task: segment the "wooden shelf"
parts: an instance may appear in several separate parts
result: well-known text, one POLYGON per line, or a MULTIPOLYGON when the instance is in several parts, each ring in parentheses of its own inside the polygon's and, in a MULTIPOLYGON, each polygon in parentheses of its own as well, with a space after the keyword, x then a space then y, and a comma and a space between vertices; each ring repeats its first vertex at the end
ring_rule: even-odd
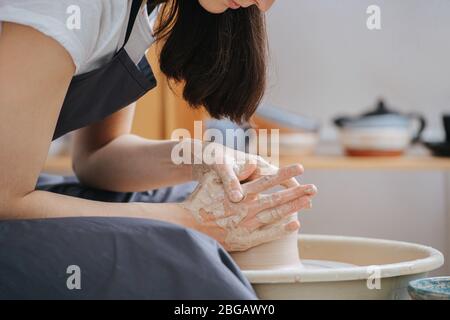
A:
MULTIPOLYGON (((387 157, 375 157, 363 158, 349 157, 341 155, 315 155, 311 156, 291 155, 285 155, 280 157, 280 165, 282 166, 294 163, 300 163, 304 166, 306 170, 312 169, 329 170, 407 170, 438 171, 450 171, 450 158, 439 158, 426 155, 407 155, 400 157, 391 158, 387 157)), ((45 172, 57 174, 72 174, 70 157, 65 156, 59 157, 50 157, 47 161, 44 170, 45 172)))
POLYGON ((349 157, 341 155, 325 155, 303 156, 290 155, 280 157, 280 165, 282 166, 293 163, 300 163, 304 166, 306 170, 311 169, 334 170, 421 170, 425 171, 430 170, 441 170, 443 171, 450 170, 450 158, 439 158, 426 155, 407 155, 399 157, 370 157, 366 158, 354 157, 349 157))
POLYGON ((292 155, 283 154, 281 149, 280 165, 282 166, 293 163, 301 163, 306 169, 335 170, 403 170, 440 171, 445 171, 450 170, 450 158, 445 158, 433 157, 423 146, 417 145, 409 149, 405 155, 396 157, 351 157, 344 155, 339 145, 335 143, 322 143, 317 149, 315 154, 310 156, 292 155))

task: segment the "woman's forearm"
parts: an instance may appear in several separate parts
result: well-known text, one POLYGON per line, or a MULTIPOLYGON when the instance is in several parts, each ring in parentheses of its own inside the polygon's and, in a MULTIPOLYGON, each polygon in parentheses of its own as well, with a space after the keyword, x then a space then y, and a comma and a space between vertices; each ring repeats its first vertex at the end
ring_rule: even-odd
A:
POLYGON ((192 218, 179 206, 175 204, 131 203, 112 203, 87 200, 45 191, 34 191, 22 197, 9 200, 7 205, 0 207, 0 219, 26 219, 45 218, 103 216, 144 218, 160 220, 185 226, 186 227, 193 227, 192 218))
POLYGON ((167 140, 163 141, 156 141, 145 139, 135 135, 127 134, 118 137, 103 147, 80 159, 74 158, 74 169, 78 177, 84 184, 106 190, 121 192, 141 191, 153 189, 177 184, 187 182, 192 180, 192 165, 176 165, 172 162, 171 157, 172 148, 177 142, 167 140))

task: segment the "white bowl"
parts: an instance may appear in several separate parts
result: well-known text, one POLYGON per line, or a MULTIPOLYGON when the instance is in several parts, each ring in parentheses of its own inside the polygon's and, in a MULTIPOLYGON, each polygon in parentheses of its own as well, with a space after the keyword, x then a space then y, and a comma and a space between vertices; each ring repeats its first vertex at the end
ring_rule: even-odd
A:
POLYGON ((427 273, 440 267, 444 262, 444 256, 437 250, 426 246, 410 243, 396 241, 351 237, 316 235, 299 235, 298 240, 300 257, 305 265, 322 261, 322 265, 326 266, 331 260, 333 268, 289 268, 274 270, 243 270, 244 274, 252 284, 259 298, 264 299, 408 299, 407 286, 411 280, 426 277, 427 273))
POLYGON ((286 133, 280 134, 279 139, 279 148, 280 154, 287 155, 309 155, 313 154, 317 146, 319 141, 319 137, 317 133, 309 132, 303 133, 286 133))
POLYGON ((411 135, 410 131, 404 128, 345 128, 340 130, 340 140, 343 147, 346 151, 384 153, 382 152, 390 153, 403 153, 411 144, 411 135))

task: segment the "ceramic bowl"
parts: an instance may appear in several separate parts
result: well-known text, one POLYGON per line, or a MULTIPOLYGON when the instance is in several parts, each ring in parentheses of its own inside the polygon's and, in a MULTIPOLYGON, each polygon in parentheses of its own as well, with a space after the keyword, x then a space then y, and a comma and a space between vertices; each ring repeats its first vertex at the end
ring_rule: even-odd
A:
POLYGON ((287 155, 309 155, 313 154, 318 144, 319 140, 319 135, 316 133, 305 132, 303 133, 286 133, 280 134, 279 139, 279 150, 280 154, 287 155))
POLYGON ((450 157, 450 142, 424 142, 424 145, 431 151, 434 156, 441 157, 450 157))
POLYGON ((415 280, 410 282, 408 286, 408 292, 412 299, 417 300, 450 300, 450 277, 436 277, 432 278, 428 278, 415 280))
POLYGON ((361 156, 376 156, 401 155, 410 145, 411 140, 409 131, 404 128, 396 127, 352 127, 348 128, 340 129, 340 140, 344 149, 348 155, 361 156))
POLYGON ((443 265, 444 259, 442 253, 430 247, 416 244, 396 241, 353 237, 318 235, 303 235, 298 235, 298 249, 302 263, 307 266, 321 261, 319 268, 296 268, 272 270, 243 270, 244 274, 252 284, 259 298, 264 299, 410 299, 406 288, 411 281, 427 277, 427 272, 437 269, 443 265), (340 263, 339 267, 331 269, 324 267, 324 262, 340 263))

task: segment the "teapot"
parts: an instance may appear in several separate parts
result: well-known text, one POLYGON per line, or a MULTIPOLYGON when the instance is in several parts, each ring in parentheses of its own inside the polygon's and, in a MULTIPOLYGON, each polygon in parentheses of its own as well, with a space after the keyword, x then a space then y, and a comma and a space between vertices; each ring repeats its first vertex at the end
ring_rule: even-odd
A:
POLYGON ((379 99, 375 109, 355 117, 338 117, 334 119, 334 123, 339 129, 341 142, 346 153, 351 156, 390 156, 401 155, 412 144, 420 141, 422 133, 427 125, 425 119, 422 115, 415 113, 409 113, 403 114, 388 108, 383 100, 379 99))

